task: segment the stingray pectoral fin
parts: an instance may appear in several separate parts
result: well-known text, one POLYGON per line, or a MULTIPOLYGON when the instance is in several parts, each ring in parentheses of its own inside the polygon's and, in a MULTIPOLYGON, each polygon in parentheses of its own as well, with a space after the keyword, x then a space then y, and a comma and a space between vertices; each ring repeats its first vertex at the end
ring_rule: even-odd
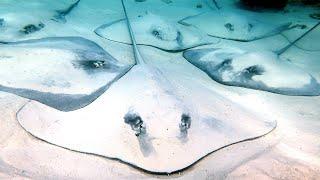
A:
POLYGON ((292 23, 290 22, 282 24, 275 28, 270 31, 262 36, 261 37, 252 39, 252 40, 256 40, 272 36, 277 35, 284 31, 291 29, 291 27, 292 23))
POLYGON ((130 44, 131 44, 130 36, 127 29, 125 21, 125 19, 119 19, 102 25, 98 27, 94 30, 95 34, 96 34, 101 37, 109 40, 121 43, 130 44), (122 36, 117 35, 113 36, 113 29, 114 29, 122 36), (111 26, 113 27, 112 31, 110 27, 111 26))

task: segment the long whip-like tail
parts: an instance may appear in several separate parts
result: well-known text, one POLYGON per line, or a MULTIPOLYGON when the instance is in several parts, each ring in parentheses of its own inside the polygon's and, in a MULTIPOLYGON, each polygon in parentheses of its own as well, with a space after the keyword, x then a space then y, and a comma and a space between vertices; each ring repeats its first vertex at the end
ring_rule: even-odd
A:
POLYGON ((133 47, 133 51, 136 64, 144 64, 145 62, 141 55, 139 50, 137 46, 136 40, 131 26, 130 20, 129 20, 127 11, 126 7, 124 3, 124 0, 121 0, 122 5, 124 13, 126 18, 127 26, 129 33, 130 37, 133 47))
POLYGON ((290 44, 285 47, 277 51, 276 50, 276 54, 280 55, 284 53, 285 52, 290 48, 296 43, 308 34, 318 26, 320 25, 320 22, 319 22, 303 34, 297 38, 297 39, 292 42, 288 43, 290 44))

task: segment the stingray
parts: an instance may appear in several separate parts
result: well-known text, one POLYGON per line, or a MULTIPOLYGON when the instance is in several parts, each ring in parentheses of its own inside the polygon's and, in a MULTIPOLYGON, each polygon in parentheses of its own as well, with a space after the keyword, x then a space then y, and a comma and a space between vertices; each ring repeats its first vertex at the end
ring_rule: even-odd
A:
MULTIPOLYGON (((170 51, 179 51, 209 43, 206 37, 206 34, 203 33, 196 28, 192 27, 186 27, 174 22, 169 21, 164 19, 160 16, 148 12, 145 14, 137 16, 139 17, 132 18, 132 25, 137 27, 133 29, 137 42, 136 44, 153 46, 163 50, 170 51)), ((126 28, 126 22, 123 18, 110 23, 102 25, 95 30, 95 32, 98 36, 114 41, 128 44, 132 44, 131 43, 130 37, 126 28)))
POLYGON ((70 12, 71 14, 71 12, 80 2, 80 0, 77 0, 77 1, 68 6, 66 9, 58 10, 56 10, 56 14, 53 16, 52 20, 59 22, 66 23, 66 18, 65 18, 70 12))
POLYGON ((103 93, 111 84, 122 76, 126 72, 130 69, 131 65, 125 65, 120 63, 98 45, 92 41, 79 37, 52 37, 41 39, 7 43, 0 46, 0 90, 12 93, 26 98, 33 99, 52 107, 60 110, 67 111, 78 109, 90 103, 103 93))
POLYGON ((35 32, 41 30, 44 26, 43 20, 47 17, 51 17, 50 9, 43 9, 45 3, 33 2, 29 2, 31 6, 28 6, 22 2, 20 3, 10 1, 6 2, 0 2, 0 42, 3 41, 11 40, 17 37, 24 36, 35 32), (34 11, 33 14, 29 11, 34 11))
POLYGON ((51 19, 60 22, 66 22, 65 16, 67 16, 77 5, 80 1, 77 1, 66 8, 64 1, 59 1, 41 0, 43 1, 35 0, 30 0, 26 1, 20 0, 14 1, 0 2, 0 24, 3 24, 0 27, 0 41, 4 42, 15 41, 23 39, 24 40, 28 38, 36 36, 44 31, 48 31, 47 26, 48 24, 52 24, 51 19))
POLYGON ((319 23, 293 42, 276 52, 264 51, 247 51, 236 48, 212 48, 188 50, 183 53, 183 56, 191 63, 206 73, 214 80, 222 84, 226 85, 242 87, 253 89, 266 91, 279 94, 297 96, 320 96, 320 84, 314 77, 304 70, 295 65, 289 61, 280 59, 279 55, 280 55, 300 40, 317 27, 320 23, 319 23))
POLYGON ((284 31, 294 28, 303 28, 307 29, 307 27, 297 23, 297 19, 289 19, 282 15, 277 15, 265 13, 259 13, 251 12, 243 10, 236 10, 234 9, 230 10, 220 10, 212 11, 193 16, 187 17, 179 21, 183 25, 196 27, 205 32, 210 36, 224 39, 247 42, 248 41, 252 41, 272 36, 279 34, 284 31), (275 18, 278 21, 274 21, 275 18))
POLYGON ((190 80, 190 76, 197 72, 190 72, 187 77, 183 71, 195 69, 191 66, 182 66, 175 64, 154 65, 148 62, 145 57, 150 57, 145 53, 141 53, 136 44, 134 32, 128 17, 126 8, 122 0, 123 7, 126 17, 127 26, 133 46, 135 65, 132 69, 116 82, 102 95, 98 99, 82 109, 70 112, 62 112, 35 101, 31 101, 21 108, 17 114, 17 119, 24 129, 38 138, 55 145, 76 151, 103 156, 121 161, 148 172, 164 174, 180 171, 190 166, 211 153, 224 147, 237 143, 258 138, 272 131, 276 126, 276 121, 259 116, 228 100, 198 81, 190 80))

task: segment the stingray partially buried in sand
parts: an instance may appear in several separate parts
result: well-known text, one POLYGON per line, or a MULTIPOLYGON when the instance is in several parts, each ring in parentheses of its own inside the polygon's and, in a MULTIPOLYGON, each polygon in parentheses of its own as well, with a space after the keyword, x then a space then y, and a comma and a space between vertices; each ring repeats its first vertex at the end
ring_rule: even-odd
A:
MULTIPOLYGON (((225 39, 245 42, 257 40, 268 37, 280 34, 288 30, 293 29, 298 29, 297 34, 302 34, 313 26, 318 22, 311 18, 299 15, 296 17, 287 16, 286 14, 278 14, 267 12, 255 12, 244 10, 236 9, 224 9, 214 10, 196 15, 190 16, 183 19, 178 22, 188 27, 195 27, 205 32, 210 36, 225 39), (273 21, 276 19, 278 21, 273 21)), ((289 34, 289 38, 295 39, 296 37, 289 34)))
POLYGON ((315 77, 303 69, 295 65, 291 62, 280 58, 279 55, 281 54, 311 32, 318 27, 320 23, 318 23, 294 41, 285 47, 276 52, 266 51, 246 51, 239 48, 234 48, 230 47, 226 48, 210 48, 194 49, 185 51, 183 55, 188 61, 206 73, 214 80, 225 85, 235 86, 266 91, 285 95, 302 96, 320 96, 320 84, 315 77))
MULTIPOLYGON (((207 39, 207 35, 198 29, 193 27, 187 27, 177 23, 169 21, 158 15, 149 12, 145 12, 147 13, 138 16, 131 19, 131 22, 134 27, 133 32, 135 34, 136 40, 138 45, 147 45, 159 48, 160 49, 168 51, 180 51, 194 47, 211 43, 207 39)), ((126 28, 126 23, 125 19, 122 19, 103 25, 99 27, 94 32, 99 36, 110 40, 127 44, 131 44, 130 37, 126 28)))
MULTIPOLYGON (((152 65, 143 57, 148 55, 141 53, 137 46, 124 3, 123 5, 132 42, 136 65, 121 78, 113 83, 108 90, 92 103, 84 108, 69 112, 63 112, 35 101, 28 102, 17 114, 17 119, 23 128, 33 135, 52 144, 76 151, 98 155, 110 158, 117 159, 149 172, 158 173, 169 173, 176 172, 188 167, 214 151, 233 144, 260 137, 272 131, 276 125, 276 121, 255 115, 242 107, 223 97, 203 84, 197 81, 190 82, 190 78, 184 73, 180 73, 176 71, 168 71, 168 65, 180 67, 174 64, 152 65)), ((190 71, 197 70, 191 66, 186 66, 190 72, 189 76, 199 73, 190 71)))

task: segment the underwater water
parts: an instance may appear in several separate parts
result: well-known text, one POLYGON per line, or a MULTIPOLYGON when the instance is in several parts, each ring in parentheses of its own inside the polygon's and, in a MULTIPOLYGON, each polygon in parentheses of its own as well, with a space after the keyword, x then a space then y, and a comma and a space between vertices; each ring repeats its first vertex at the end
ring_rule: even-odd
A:
MULTIPOLYGON (((108 165, 119 162, 138 171, 156 174, 174 174, 197 168, 197 164, 213 156, 221 162, 205 166, 212 174, 229 172, 228 167, 235 170, 246 162, 273 147, 278 150, 272 157, 292 157, 310 169, 294 174, 295 179, 303 176, 318 177, 320 164, 319 154, 320 150, 320 113, 318 109, 320 102, 320 34, 319 5, 308 5, 290 2, 284 9, 270 9, 246 6, 235 0, 104 0, 0 0, 0 105, 0 132, 0 175, 12 174, 20 176, 44 178, 52 175, 59 177, 65 173, 47 160, 42 160, 49 154, 56 154, 54 161, 71 158, 63 152, 75 153, 75 159, 81 159, 82 167, 88 166, 78 155, 92 155, 110 161, 108 165), (35 162, 34 168, 29 168, 21 162, 28 159, 35 162), (43 173, 40 161, 44 162, 46 168, 55 170, 43 173), (245 148, 246 152, 237 147, 249 142, 253 144, 245 148), (299 141, 305 149, 297 147, 299 141), (15 168, 25 172, 15 171, 15 168)), ((289 170, 281 170, 288 179, 289 170)), ((276 165, 266 163, 262 169, 276 165)), ((72 177, 83 177, 77 171, 72 177)), ((292 159, 288 165, 294 167, 292 159)), ((132 172, 126 169, 129 177, 132 172)), ((88 170, 87 174, 91 174, 93 170, 88 170)))

